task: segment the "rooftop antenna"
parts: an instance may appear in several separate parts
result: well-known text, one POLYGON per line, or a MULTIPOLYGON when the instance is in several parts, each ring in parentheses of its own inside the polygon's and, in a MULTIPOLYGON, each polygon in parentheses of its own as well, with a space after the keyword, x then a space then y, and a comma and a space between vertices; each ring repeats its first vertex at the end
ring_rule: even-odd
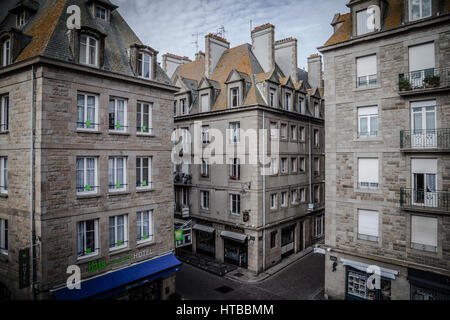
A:
POLYGON ((250 34, 252 30, 252 20, 250 20, 250 34))
POLYGON ((225 27, 223 25, 219 25, 219 27, 217 31, 216 35, 221 37, 224 38, 225 38, 226 30, 225 32, 225 27))
POLYGON ((193 34, 192 33, 192 37, 195 37, 195 41, 192 42, 192 44, 194 44, 196 48, 195 54, 196 53, 198 53, 199 49, 198 38, 200 34, 201 36, 201 33, 197 32, 193 34))

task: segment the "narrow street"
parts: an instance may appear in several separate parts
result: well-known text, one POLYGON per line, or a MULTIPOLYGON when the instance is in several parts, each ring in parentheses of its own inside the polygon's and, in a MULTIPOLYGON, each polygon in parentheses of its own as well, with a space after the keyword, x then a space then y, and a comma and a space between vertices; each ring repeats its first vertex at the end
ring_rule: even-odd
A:
POLYGON ((182 268, 177 274, 176 284, 178 293, 182 295, 183 299, 190 300, 303 300, 310 300, 316 298, 322 299, 321 291, 324 285, 324 256, 311 253, 290 265, 273 276, 259 283, 252 283, 246 284, 233 281, 207 272, 187 264, 183 264, 182 268))

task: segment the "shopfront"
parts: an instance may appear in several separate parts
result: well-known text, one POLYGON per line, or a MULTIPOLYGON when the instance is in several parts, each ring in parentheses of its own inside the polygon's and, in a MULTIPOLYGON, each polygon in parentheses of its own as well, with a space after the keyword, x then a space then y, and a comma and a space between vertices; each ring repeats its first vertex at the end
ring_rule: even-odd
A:
POLYGON ((224 260, 229 263, 244 268, 248 268, 248 250, 247 235, 230 231, 222 231, 221 236, 224 241, 224 260))
POLYGON ((196 233, 196 252, 202 254, 215 258, 215 229, 212 227, 199 224, 195 224, 193 227, 196 233))
POLYGON ((409 268, 408 271, 408 279, 411 285, 411 300, 450 300, 450 277, 433 273, 415 269, 409 268))
POLYGON ((294 248, 294 239, 295 225, 293 225, 288 227, 281 230, 281 254, 282 258, 284 258, 294 253, 295 249, 294 248))

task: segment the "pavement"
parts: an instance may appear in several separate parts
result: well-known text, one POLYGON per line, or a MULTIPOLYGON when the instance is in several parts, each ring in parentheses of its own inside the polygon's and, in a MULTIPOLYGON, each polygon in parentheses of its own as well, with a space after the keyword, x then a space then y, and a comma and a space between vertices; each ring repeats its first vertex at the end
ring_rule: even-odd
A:
MULTIPOLYGON (((219 276, 188 264, 184 263, 180 271, 177 272, 176 281, 176 291, 181 294, 182 298, 186 300, 314 300, 323 299, 324 275, 324 267, 325 259, 323 255, 319 254, 309 253, 296 260, 291 256, 292 262, 280 268, 276 273, 274 268, 274 272, 266 277, 251 282, 233 279, 226 276, 219 276)), ((238 269, 231 273, 238 273, 238 269)))

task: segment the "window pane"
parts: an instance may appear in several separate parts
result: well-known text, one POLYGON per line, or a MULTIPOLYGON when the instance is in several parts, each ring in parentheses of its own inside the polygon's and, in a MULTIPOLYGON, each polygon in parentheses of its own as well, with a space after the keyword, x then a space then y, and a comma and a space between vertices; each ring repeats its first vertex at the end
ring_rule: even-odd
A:
POLYGON ((368 121, 367 117, 361 117, 360 120, 360 134, 362 135, 367 134, 368 130, 368 121))
POLYGON ((77 192, 83 191, 84 187, 84 159, 82 158, 76 160, 76 182, 77 192))
POLYGON ((120 127, 115 129, 124 130, 123 126, 125 125, 124 118, 125 120, 124 107, 124 101, 122 100, 117 100, 117 124, 121 126, 120 127))
POLYGON ((110 100, 109 115, 109 127, 110 129, 114 129, 116 119, 115 116, 115 100, 110 100))
POLYGON ((378 117, 371 117, 370 120, 370 132, 372 135, 376 135, 378 131, 378 117))
POLYGON ((110 217, 109 220, 109 246, 112 247, 114 246, 116 242, 115 235, 115 217, 110 217))
POLYGON ((86 162, 87 166, 87 184, 91 186, 92 187, 90 188, 95 187, 95 159, 93 158, 88 158, 86 162))
POLYGON ((90 128, 94 128, 95 118, 95 97, 93 96, 88 96, 87 99, 87 121, 91 122, 90 123, 90 125, 86 127, 90 128))
POLYGON ((87 44, 87 40, 86 36, 81 36, 80 41, 80 62, 85 63, 87 63, 86 56, 87 44))
POLYGON ((77 127, 79 128, 83 128, 84 126, 84 103, 85 99, 84 95, 77 95, 77 127))
POLYGON ((431 15, 431 0, 422 0, 422 17, 427 17, 431 15))
POLYGON ((108 180, 109 188, 111 189, 115 188, 113 187, 115 182, 114 179, 114 159, 112 158, 110 158, 108 162, 109 162, 108 167, 108 180))
POLYGON ((96 46, 97 42, 95 39, 91 38, 89 38, 89 64, 95 65, 97 64, 96 59, 96 46))

